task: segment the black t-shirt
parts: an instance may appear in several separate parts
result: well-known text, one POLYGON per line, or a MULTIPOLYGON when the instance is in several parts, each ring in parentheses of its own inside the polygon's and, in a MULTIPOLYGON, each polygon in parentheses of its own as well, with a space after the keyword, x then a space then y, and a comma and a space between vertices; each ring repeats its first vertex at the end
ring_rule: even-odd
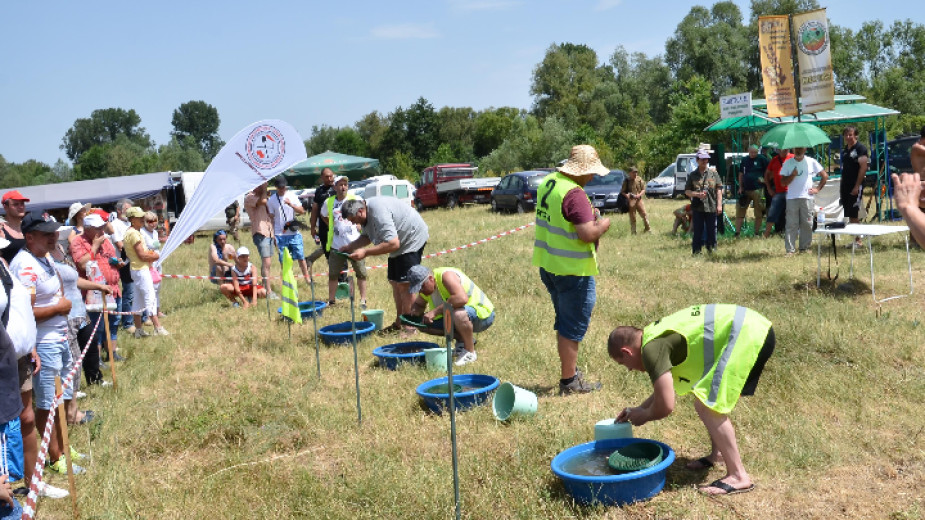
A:
POLYGON ((321 217, 326 199, 333 195, 334 195, 334 186, 321 185, 316 190, 314 195, 313 204, 317 205, 319 218, 318 227, 319 235, 322 240, 326 242, 327 236, 328 224, 321 217))
POLYGON ((869 157, 867 148, 859 142, 850 148, 844 148, 841 153, 841 167, 842 165, 840 191, 843 193, 850 193, 853 189, 857 181, 860 168, 859 157, 869 157))
POLYGON ((759 154, 753 160, 750 156, 742 159, 741 167, 743 174, 743 189, 746 191, 753 191, 764 187, 763 178, 769 162, 765 156, 759 154))
POLYGON ((0 236, 6 238, 10 243, 7 247, 0 251, 0 256, 9 264, 19 251, 24 247, 26 242, 24 238, 17 238, 10 236, 2 226, 0 226, 0 236))

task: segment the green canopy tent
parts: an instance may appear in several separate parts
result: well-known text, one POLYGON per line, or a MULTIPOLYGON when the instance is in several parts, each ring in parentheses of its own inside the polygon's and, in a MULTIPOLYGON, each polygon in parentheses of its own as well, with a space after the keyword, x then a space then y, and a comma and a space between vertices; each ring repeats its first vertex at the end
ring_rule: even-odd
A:
MULTIPOLYGON (((717 120, 706 128, 707 131, 726 131, 731 133, 734 149, 738 151, 744 149, 743 133, 764 132, 777 125, 800 121, 818 126, 843 125, 866 122, 875 122, 875 130, 871 133, 868 145, 871 155, 871 162, 868 175, 876 175, 877 220, 887 217, 881 211, 885 192, 889 190, 889 180, 887 149, 885 117, 899 115, 898 111, 865 102, 866 97, 858 95, 836 95, 834 109, 808 114, 802 114, 799 120, 796 116, 774 117, 768 116, 766 99, 752 99, 753 115, 736 117, 717 120)), ((828 152, 823 163, 828 166, 828 152)))
POLYGON ((345 175, 351 180, 358 180, 379 174, 379 160, 366 158, 327 151, 318 155, 312 156, 288 169, 285 174, 290 183, 297 180, 300 185, 307 187, 316 186, 321 172, 324 168, 331 168, 336 175, 345 175))

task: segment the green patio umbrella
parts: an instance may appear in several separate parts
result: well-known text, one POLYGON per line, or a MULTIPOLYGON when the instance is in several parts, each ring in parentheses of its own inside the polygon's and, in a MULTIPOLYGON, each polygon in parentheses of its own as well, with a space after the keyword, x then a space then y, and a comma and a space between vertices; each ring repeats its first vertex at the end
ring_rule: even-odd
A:
POLYGON ((352 181, 379 174, 379 160, 343 154, 330 151, 326 152, 310 157, 287 170, 285 175, 289 178, 296 177, 308 178, 312 183, 324 168, 331 168, 336 175, 347 175, 352 181))
POLYGON ((775 148, 790 149, 798 147, 810 148, 817 145, 830 143, 832 139, 822 130, 813 124, 796 122, 797 123, 787 123, 776 126, 764 134, 760 141, 763 146, 775 148))

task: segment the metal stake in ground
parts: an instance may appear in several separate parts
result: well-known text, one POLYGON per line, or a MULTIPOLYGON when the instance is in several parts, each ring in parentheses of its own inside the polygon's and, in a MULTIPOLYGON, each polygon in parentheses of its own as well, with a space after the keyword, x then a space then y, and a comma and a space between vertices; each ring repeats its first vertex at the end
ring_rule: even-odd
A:
POLYGON ((458 458, 457 449, 454 385, 453 376, 453 370, 454 362, 453 355, 455 351, 455 342, 453 326, 453 307, 449 302, 445 302, 443 311, 444 329, 447 348, 447 363, 450 419, 451 425, 451 437, 454 491, 456 520, 459 520, 461 516, 461 507, 459 491, 458 458))
POLYGON ((103 311, 102 318, 104 325, 104 331, 106 335, 106 343, 109 356, 109 363, 111 371, 111 376, 114 390, 117 390, 118 388, 115 370, 115 362, 114 351, 112 347, 112 342, 110 334, 110 328, 108 316, 108 307, 107 296, 104 292, 102 295, 103 303, 103 311))
POLYGON ((357 340, 356 330, 355 307, 354 282, 354 278, 350 275, 347 279, 349 288, 349 297, 351 313, 351 327, 354 358, 356 391, 357 401, 358 424, 362 425, 362 418, 360 396, 359 376, 358 365, 357 340))
POLYGON ((317 374, 319 381, 321 377, 320 364, 319 341, 317 322, 317 314, 318 310, 316 304, 313 269, 313 263, 309 265, 309 281, 311 293, 311 300, 313 309, 312 314, 314 330, 314 334, 316 354, 317 374))
MULTIPOLYGON (((69 485, 74 517, 75 519, 79 518, 79 514, 77 502, 76 485, 74 477, 71 453, 66 420, 66 412, 64 406, 64 398, 59 401, 55 426, 58 430, 58 435, 63 444, 62 456, 65 457, 68 475, 69 485)), ((62 388, 60 376, 55 376, 55 396, 62 396, 62 388)), ((110 357, 110 365, 115 361, 110 357)))

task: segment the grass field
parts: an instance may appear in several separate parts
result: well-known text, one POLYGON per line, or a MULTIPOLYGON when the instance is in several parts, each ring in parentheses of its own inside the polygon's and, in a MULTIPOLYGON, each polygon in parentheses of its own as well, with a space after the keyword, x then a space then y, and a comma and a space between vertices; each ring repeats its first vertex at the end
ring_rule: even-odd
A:
MULTIPOLYGON (((488 406, 457 415, 463 517, 473 519, 528 518, 925 518, 925 368, 921 250, 913 250, 915 294, 877 306, 871 300, 867 253, 855 257, 855 280, 848 281, 850 252, 841 240, 839 280, 825 281, 817 290, 815 253, 785 258, 782 238, 722 240, 715 255, 692 258, 689 239, 670 236, 671 212, 683 202, 651 200, 653 233, 630 236, 626 216, 617 215, 601 243, 597 304, 578 362, 590 379, 603 381, 603 391, 581 396, 557 397, 558 368, 550 303, 531 261, 533 229, 425 261, 425 266, 458 266, 489 294, 499 313, 494 326, 479 337, 479 360, 462 371, 490 374, 538 393, 539 413, 531 420, 497 423, 488 406), (678 452, 664 491, 651 501, 622 508, 590 508, 574 506, 548 467, 552 458, 563 449, 593 439, 593 424, 645 399, 651 388, 644 373, 630 373, 606 357, 606 336, 616 324, 644 324, 688 305, 713 302, 736 303, 759 311, 774 323, 778 344, 754 397, 743 399, 732 414, 743 459, 758 487, 750 494, 714 499, 699 495, 694 486, 717 479, 724 471, 690 472, 683 465, 708 453, 710 443, 688 396, 680 398, 674 415, 635 429, 635 435, 664 441, 678 452)), ((203 281, 165 279, 161 293, 170 337, 120 341, 127 361, 119 365, 119 389, 94 389, 81 406, 96 409, 100 422, 71 430, 76 447, 92 454, 88 473, 77 478, 82 517, 102 519, 227 518, 450 518, 454 511, 449 419, 425 412, 413 390, 432 375, 413 366, 390 372, 377 368, 372 349, 400 339, 374 336, 359 345, 362 424, 358 426, 352 348, 321 346, 321 380, 317 379, 312 321, 293 327, 290 341, 286 326, 268 318, 265 304, 246 310, 230 308, 213 285, 203 281)), ((529 222, 530 215, 497 215, 482 206, 424 212, 431 234, 429 253, 481 239, 529 222)), ((878 296, 908 291, 905 248, 899 234, 875 240, 878 296)), ((208 238, 177 250, 164 267, 168 274, 206 274, 208 238)), ((395 317, 384 269, 371 270, 370 305, 395 317)), ((41 500, 37 515, 43 519, 71 518, 70 500, 41 500)), ((326 312, 319 325, 349 320, 349 306, 342 303, 326 312)), ((51 476, 51 483, 66 488, 66 477, 51 476)), ((308 287, 299 282, 301 300, 308 300, 308 287)))

